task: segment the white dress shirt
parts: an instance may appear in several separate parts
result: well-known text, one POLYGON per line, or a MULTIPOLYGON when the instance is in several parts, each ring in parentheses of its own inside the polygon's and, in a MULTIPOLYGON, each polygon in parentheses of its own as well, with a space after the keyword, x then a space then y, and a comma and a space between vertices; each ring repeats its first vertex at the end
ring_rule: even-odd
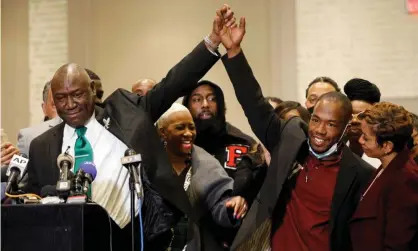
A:
MULTIPOLYGON (((87 129, 85 136, 91 145, 93 152, 93 161, 96 165, 97 175, 92 184, 92 201, 103 207, 119 227, 124 228, 130 221, 130 202, 129 175, 128 171, 121 163, 121 159, 128 148, 126 145, 112 134, 95 119, 95 113, 85 125, 87 129)), ((66 124, 64 128, 62 150, 64 153, 70 145, 69 152, 70 156, 74 156, 74 148, 77 137, 75 129, 66 124)), ((135 205, 136 205, 135 211, 138 215, 138 204, 136 199, 135 205)))
MULTIPOLYGON (((381 161, 379 159, 375 158, 368 157, 364 152, 362 156, 361 156, 364 161, 365 161, 372 166, 377 169, 378 168, 380 167, 381 163, 381 161)), ((349 142, 348 140, 346 145, 349 146, 350 144, 350 140, 349 142)))

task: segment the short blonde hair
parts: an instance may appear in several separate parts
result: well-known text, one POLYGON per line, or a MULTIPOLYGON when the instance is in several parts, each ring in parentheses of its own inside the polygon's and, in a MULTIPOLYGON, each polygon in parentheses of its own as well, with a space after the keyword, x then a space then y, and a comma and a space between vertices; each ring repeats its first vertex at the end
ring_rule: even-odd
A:
POLYGON ((173 114, 174 113, 182 111, 187 111, 190 115, 190 111, 186 107, 181 104, 177 103, 173 103, 171 107, 157 120, 156 125, 159 130, 165 126, 166 126, 169 116, 173 114))

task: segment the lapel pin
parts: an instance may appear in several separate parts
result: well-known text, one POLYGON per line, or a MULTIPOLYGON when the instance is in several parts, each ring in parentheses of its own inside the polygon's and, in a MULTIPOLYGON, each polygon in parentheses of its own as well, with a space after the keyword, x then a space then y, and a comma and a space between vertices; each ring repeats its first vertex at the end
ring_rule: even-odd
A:
POLYGON ((109 116, 106 120, 104 117, 103 121, 105 129, 108 129, 110 125, 110 118, 109 116))

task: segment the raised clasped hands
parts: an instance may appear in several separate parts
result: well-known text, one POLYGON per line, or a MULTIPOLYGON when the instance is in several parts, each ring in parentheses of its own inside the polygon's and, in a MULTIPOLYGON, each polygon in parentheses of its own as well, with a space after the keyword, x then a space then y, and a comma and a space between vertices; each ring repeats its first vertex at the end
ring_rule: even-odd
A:
POLYGON ((224 5, 216 11, 216 16, 214 20, 213 32, 218 38, 221 42, 227 51, 229 58, 233 57, 238 54, 241 50, 240 45, 242 41, 246 31, 245 27, 246 23, 244 17, 241 17, 240 20, 239 25, 236 24, 236 18, 234 17, 234 13, 228 5, 224 5))

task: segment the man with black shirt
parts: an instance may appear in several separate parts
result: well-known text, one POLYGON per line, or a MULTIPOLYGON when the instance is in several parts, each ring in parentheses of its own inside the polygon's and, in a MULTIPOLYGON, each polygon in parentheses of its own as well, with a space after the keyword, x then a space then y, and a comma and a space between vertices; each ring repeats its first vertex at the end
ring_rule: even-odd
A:
POLYGON ((197 134, 195 144, 201 147, 211 154, 214 155, 225 169, 230 177, 234 178, 237 166, 242 156, 250 152, 252 147, 254 147, 257 143, 254 139, 247 135, 237 128, 227 122, 225 117, 226 109, 224 95, 222 89, 214 83, 206 80, 198 82, 198 87, 193 90, 190 94, 184 97, 183 103, 190 111, 193 117, 196 126, 197 134))

